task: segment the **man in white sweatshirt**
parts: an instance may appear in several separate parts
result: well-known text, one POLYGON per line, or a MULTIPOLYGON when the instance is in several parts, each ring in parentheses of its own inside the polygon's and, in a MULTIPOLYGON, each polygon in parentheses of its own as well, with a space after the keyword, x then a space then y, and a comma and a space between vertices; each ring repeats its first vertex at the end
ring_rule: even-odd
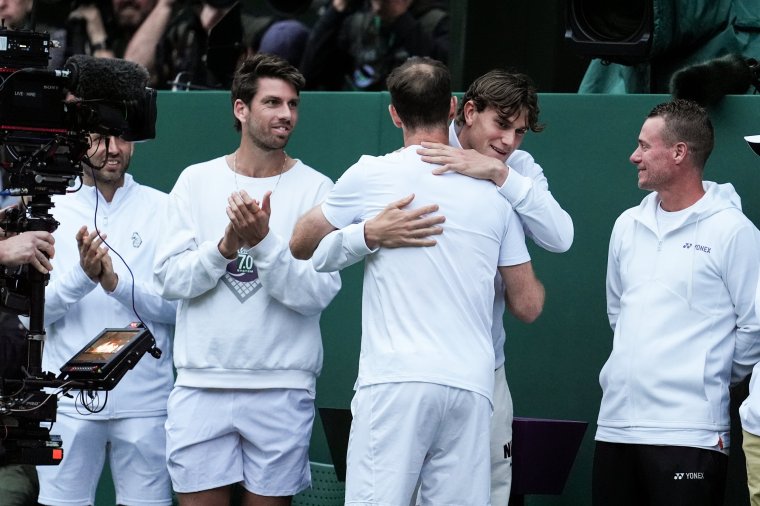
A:
POLYGON ((92 134, 88 161, 85 165, 79 192, 53 197, 53 212, 60 225, 54 233, 56 248, 49 284, 46 289, 44 320, 47 335, 42 361, 44 371, 57 371, 105 327, 123 327, 138 320, 135 311, 151 331, 162 354, 159 359, 145 355, 120 381, 114 389, 93 399, 86 394, 60 398, 53 433, 61 435, 65 456, 59 466, 37 466, 40 485, 39 504, 51 505, 94 504, 97 485, 106 457, 112 472, 118 504, 135 505, 142 504, 171 505, 171 486, 165 463, 165 438, 166 402, 173 383, 171 341, 177 303, 168 302, 157 294, 152 283, 153 252, 160 239, 157 215, 162 216, 168 195, 137 183, 127 172, 134 145, 117 137, 92 134), (124 261, 115 258, 116 252, 124 261))
POLYGON ((731 185, 703 181, 703 169, 714 145, 713 127, 704 109, 689 101, 677 100, 654 107, 642 126, 637 147, 629 159, 637 168, 639 188, 652 191, 639 205, 624 212, 615 223, 610 242, 607 274, 607 301, 609 321, 614 332, 612 353, 599 375, 603 394, 599 415, 593 471, 592 499, 594 505, 723 505, 727 457, 730 446, 729 385, 747 375, 760 356, 760 323, 753 307, 758 278, 760 233, 741 211, 739 198, 731 185))
MULTIPOLYGON (((529 153, 518 149, 528 130, 539 132, 544 128, 538 122, 538 105, 535 87, 527 76, 496 69, 485 74, 473 82, 458 105, 456 120, 450 124, 448 144, 422 142, 423 149, 418 151, 424 161, 442 165, 433 172, 440 175, 450 171, 493 182, 499 194, 510 203, 521 222, 526 235, 544 249, 554 252, 566 252, 572 244, 574 232, 572 220, 551 194, 542 168, 529 153), (509 120, 520 110, 526 111, 527 125, 515 124, 509 120)), ((328 271, 342 269, 381 248, 394 247, 422 247, 435 245, 434 236, 443 231, 434 215, 428 215, 435 209, 425 206, 412 210, 405 208, 413 200, 408 197, 390 205, 374 218, 331 233, 321 242, 312 259, 317 269, 328 271)), ((503 323, 505 304, 501 276, 497 271, 492 332, 495 355, 494 395, 493 400, 494 413, 491 419, 491 503, 507 505, 509 499, 512 479, 511 452, 513 410, 511 394, 506 380, 504 347, 506 335, 503 323)))
POLYGON ((322 349, 319 316, 341 287, 338 274, 317 273, 309 262, 297 260, 289 253, 288 242, 296 220, 324 198, 332 186, 331 180, 286 153, 284 148, 297 122, 303 76, 280 57, 260 54, 243 62, 236 72, 231 91, 236 128, 241 132, 240 144, 233 153, 186 168, 171 191, 163 243, 157 251, 154 276, 164 297, 179 300, 175 346, 176 383, 168 401, 167 460, 173 483, 181 502, 196 505, 228 503, 232 484, 241 482, 245 490, 244 504, 288 505, 292 496, 310 485, 308 451, 313 420, 316 380, 322 365, 322 349))

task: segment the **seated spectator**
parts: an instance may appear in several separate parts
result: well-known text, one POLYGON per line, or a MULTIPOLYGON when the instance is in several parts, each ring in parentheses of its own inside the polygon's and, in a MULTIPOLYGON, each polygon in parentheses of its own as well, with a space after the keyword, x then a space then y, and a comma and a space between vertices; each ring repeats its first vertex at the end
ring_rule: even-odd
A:
POLYGON ((67 28, 67 36, 66 51, 67 55, 78 54, 85 54, 101 57, 126 57, 127 48, 132 38, 157 5, 160 0, 110 0, 112 1, 83 3, 71 12, 67 28))
POLYGON ((443 3, 435 0, 367 0, 360 2, 348 0, 332 0, 314 26, 300 68, 306 79, 306 88, 313 90, 380 90, 385 88, 385 79, 391 70, 412 56, 428 56, 443 62, 448 61, 449 17, 443 3))
POLYGON ((261 39, 257 52, 274 54, 288 61, 291 65, 298 66, 302 58, 309 37, 310 31, 308 27, 299 21, 289 19, 274 22, 264 33, 261 39))
POLYGON ((229 89, 234 70, 242 57, 255 52, 268 52, 279 55, 297 64, 300 60, 308 35, 308 28, 296 20, 282 20, 278 14, 266 15, 249 12, 242 3, 226 0, 192 0, 181 2, 177 0, 158 0, 155 7, 129 43, 124 58, 145 65, 151 74, 153 87, 178 90, 197 89, 229 89))
POLYGON ((229 87, 235 66, 246 51, 242 43, 243 35, 240 4, 233 2, 228 2, 159 0, 160 12, 154 11, 149 18, 150 32, 142 29, 136 34, 126 58, 144 65, 151 72, 154 87, 179 90, 196 89, 220 89, 229 87))

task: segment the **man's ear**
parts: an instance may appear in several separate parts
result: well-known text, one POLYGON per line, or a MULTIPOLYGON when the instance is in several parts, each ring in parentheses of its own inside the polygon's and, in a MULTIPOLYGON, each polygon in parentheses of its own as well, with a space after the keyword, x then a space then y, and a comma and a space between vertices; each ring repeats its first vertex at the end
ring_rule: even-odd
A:
POLYGON ((688 146, 685 142, 679 142, 674 145, 673 156, 676 163, 680 163, 685 160, 687 155, 689 151, 688 146))
POLYGON ((457 109, 458 102, 456 96, 452 96, 451 99, 450 109, 449 116, 449 121, 453 120, 455 118, 457 109))
POLYGON ((463 104, 463 117, 464 123, 468 126, 472 126, 474 114, 477 112, 474 102, 471 100, 469 100, 463 104))
POLYGON ((247 104, 240 99, 236 99, 233 105, 233 114, 242 124, 246 124, 247 116, 249 112, 247 104))
POLYGON ((389 112, 392 120, 394 124, 397 128, 402 128, 403 124, 403 123, 396 110, 393 104, 389 105, 389 112))

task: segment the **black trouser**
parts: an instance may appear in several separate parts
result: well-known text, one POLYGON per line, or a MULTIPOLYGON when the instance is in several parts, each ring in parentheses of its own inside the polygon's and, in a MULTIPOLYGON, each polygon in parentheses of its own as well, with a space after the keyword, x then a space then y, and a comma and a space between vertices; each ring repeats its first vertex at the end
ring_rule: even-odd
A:
POLYGON ((607 443, 598 441, 595 448, 592 483, 592 506, 723 506, 728 457, 724 454, 716 451, 687 447, 607 443))

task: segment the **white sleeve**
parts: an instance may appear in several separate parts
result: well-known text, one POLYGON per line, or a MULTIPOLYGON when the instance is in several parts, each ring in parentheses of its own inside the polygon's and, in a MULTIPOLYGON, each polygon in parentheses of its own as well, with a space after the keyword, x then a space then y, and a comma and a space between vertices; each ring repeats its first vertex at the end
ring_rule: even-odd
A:
POLYGON ((133 302, 133 286, 134 288, 134 309, 143 320, 172 325, 175 324, 178 303, 175 301, 170 301, 165 299, 155 292, 155 288, 153 284, 140 281, 135 281, 130 277, 119 275, 117 286, 113 292, 106 292, 131 311, 133 302))
POLYGON ((342 229, 353 223, 358 223, 364 219, 366 195, 366 179, 359 162, 351 167, 338 179, 321 206, 322 213, 327 221, 337 229, 342 229))
POLYGON ((760 265, 755 254, 760 248, 760 232, 749 222, 745 227, 737 231, 727 247, 727 254, 723 271, 724 280, 732 299, 736 316, 736 340, 734 354, 732 374, 732 384, 737 383, 752 372, 754 365, 760 362, 760 321, 755 309, 756 292, 760 275, 760 265))
POLYGON ((509 202, 520 217, 527 236, 532 238, 537 245, 551 252, 566 252, 572 244, 574 236, 574 229, 572 219, 554 198, 548 188, 548 182, 540 165, 526 152, 517 150, 507 161, 510 168, 506 181, 498 190, 503 197, 509 202))
POLYGON ((61 275, 52 278, 45 289, 44 324, 46 327, 55 322, 67 314, 71 306, 77 303, 85 296, 97 287, 98 283, 90 279, 82 268, 78 261, 69 270, 61 275))
POLYGON ((218 242, 206 241, 199 244, 197 240, 190 210, 193 199, 186 187, 186 180, 181 176, 170 195, 159 236, 163 239, 156 248, 154 267, 154 280, 157 293, 161 296, 170 300, 195 298, 213 288, 224 274, 230 260, 224 257, 218 250, 218 242))
POLYGON ((502 241, 498 264, 499 267, 504 267, 518 265, 530 261, 530 256, 525 243, 525 236, 520 221, 515 212, 509 211, 508 225, 506 229, 504 238, 502 241))
POLYGON ((307 316, 317 314, 327 307, 341 287, 341 281, 338 273, 324 273, 315 271, 310 260, 299 260, 293 257, 288 246, 288 241, 277 235, 271 228, 266 237, 255 246, 247 251, 253 257, 262 285, 272 297, 284 305, 297 312, 307 316))
POLYGON ((606 279, 606 296, 608 320, 614 332, 620 311, 620 301, 622 294, 622 280, 620 274, 620 265, 618 253, 616 246, 616 238, 619 233, 619 221, 620 217, 613 228, 608 249, 608 257, 606 279))
POLYGON ((342 229, 333 231, 322 239, 311 260, 316 271, 323 272, 331 272, 343 269, 360 261, 366 256, 380 249, 371 249, 367 246, 364 237, 364 222, 349 225, 342 229))

